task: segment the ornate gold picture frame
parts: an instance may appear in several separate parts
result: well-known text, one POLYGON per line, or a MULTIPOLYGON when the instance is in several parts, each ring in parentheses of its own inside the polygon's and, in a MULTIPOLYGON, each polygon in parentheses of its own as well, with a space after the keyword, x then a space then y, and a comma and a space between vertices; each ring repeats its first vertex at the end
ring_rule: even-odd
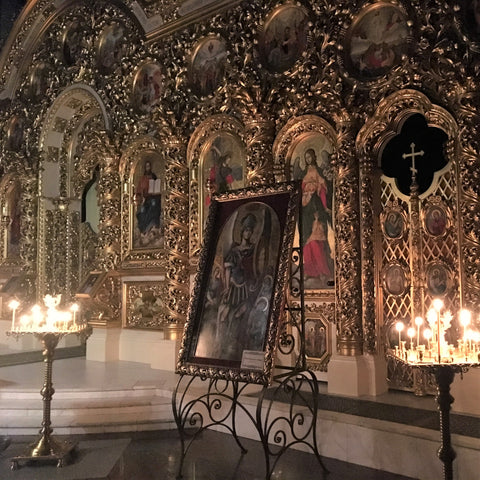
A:
POLYGON ((405 213, 397 204, 397 206, 389 207, 385 208, 381 213, 380 217, 381 227, 383 233, 385 237, 392 241, 398 240, 402 239, 405 233, 406 229, 407 221, 405 213))
POLYGON ((25 120, 23 116, 17 115, 13 115, 7 125, 7 140, 6 144, 8 149, 15 152, 20 152, 23 146, 24 138, 25 120))
POLYGON ((189 81, 194 92, 198 95, 205 96, 211 94, 220 84, 223 80, 227 56, 226 43, 222 37, 214 35, 210 35, 198 41, 194 48, 191 58, 189 69, 189 81))
POLYGON ((305 307, 305 351, 308 368, 313 370, 326 372, 328 363, 332 353, 332 347, 333 325, 329 319, 334 317, 334 304, 307 304, 305 307))
POLYGON ((39 99, 43 95, 44 95, 48 87, 48 75, 50 67, 44 62, 40 62, 33 68, 30 74, 28 83, 27 94, 30 98, 35 99, 39 99))
POLYGON ((264 66, 273 73, 279 73, 289 69, 298 61, 307 46, 308 20, 308 14, 304 7, 297 4, 290 3, 286 3, 277 7, 269 13, 262 28, 260 30, 259 44, 260 58, 264 66))
POLYGON ((97 67, 101 73, 111 73, 119 64, 124 54, 126 47, 125 45, 127 40, 126 35, 126 28, 121 22, 111 22, 103 28, 97 41, 97 46, 96 59, 97 67))
POLYGON ((401 296, 405 294, 409 286, 409 279, 410 277, 405 266, 398 262, 393 261, 384 267, 382 274, 382 281, 384 290, 388 295, 397 296, 401 296))
POLYGON ((448 293, 452 285, 452 280, 450 272, 447 266, 442 261, 435 261, 428 264, 425 270, 426 284, 429 294, 433 297, 443 297, 448 293))
POLYGON ((121 235, 121 243, 122 259, 124 266, 137 266, 161 268, 165 267, 164 239, 165 235, 164 215, 165 201, 165 185, 166 168, 160 142, 150 137, 142 137, 127 148, 120 162, 120 172, 123 183, 121 205, 122 218, 121 235))
POLYGON ((302 211, 302 246, 304 265, 304 287, 306 295, 319 296, 333 296, 335 287, 335 268, 334 259, 335 245, 334 220, 335 176, 332 160, 335 153, 335 133, 329 124, 319 117, 311 115, 291 119, 282 129, 275 140, 273 149, 275 162, 276 180, 280 182, 295 180, 300 182, 302 193, 301 207, 302 211))
POLYGON ((155 106, 159 104, 164 88, 164 82, 162 69, 158 64, 148 61, 139 66, 134 75, 132 87, 132 106, 136 112, 142 114, 149 113, 153 110, 155 106))
POLYGON ((62 51, 64 63, 68 66, 72 66, 79 60, 83 44, 83 38, 84 33, 82 25, 83 23, 80 18, 75 18, 66 28, 62 40, 62 51))
POLYGON ((438 197, 434 197, 426 206, 422 212, 423 224, 425 232, 430 236, 440 238, 445 236, 450 225, 450 216, 446 207, 442 201, 438 197))
POLYGON ((123 319, 122 323, 124 328, 159 329, 163 328, 165 321, 165 304, 164 300, 167 293, 167 288, 164 277, 163 280, 151 280, 127 281, 123 283, 123 319))
POLYGON ((362 9, 346 33, 344 43, 344 64, 346 68, 356 79, 371 80, 384 75, 390 70, 401 62, 402 58, 407 52, 410 33, 406 12, 397 4, 386 2, 375 2, 362 9))
POLYGON ((204 224, 207 217, 212 194, 223 193, 248 186, 246 142, 244 127, 237 119, 226 115, 215 115, 204 121, 195 131, 190 140, 187 151, 190 174, 190 240, 190 255, 194 258, 198 253, 203 237, 204 224))
POLYGON ((275 187, 265 187, 224 194, 213 199, 205 231, 205 244, 202 250, 178 363, 178 372, 215 378, 232 379, 268 385, 271 378, 281 309, 284 301, 284 290, 299 201, 299 192, 293 185, 285 184, 275 187))

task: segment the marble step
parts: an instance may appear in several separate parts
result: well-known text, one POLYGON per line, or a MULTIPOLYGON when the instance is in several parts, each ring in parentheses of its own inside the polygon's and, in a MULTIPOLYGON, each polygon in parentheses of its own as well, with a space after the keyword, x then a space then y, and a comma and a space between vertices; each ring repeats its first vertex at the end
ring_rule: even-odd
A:
MULTIPOLYGON (((56 434, 75 434, 170 429, 176 428, 173 418, 171 403, 171 393, 154 388, 142 388, 138 389, 97 391, 83 391, 61 390, 55 392, 51 404, 51 414, 52 426, 56 434)), ((43 415, 43 401, 39 392, 30 391, 4 392, 0 397, 0 434, 21 435, 37 434, 41 426, 43 415)))

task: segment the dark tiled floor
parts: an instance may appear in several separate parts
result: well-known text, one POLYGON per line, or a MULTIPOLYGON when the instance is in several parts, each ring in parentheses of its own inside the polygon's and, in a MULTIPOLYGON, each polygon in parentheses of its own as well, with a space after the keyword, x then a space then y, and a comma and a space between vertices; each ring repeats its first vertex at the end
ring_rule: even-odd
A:
MULTIPOLYGON (((112 444, 118 439, 130 439, 130 442, 113 468, 107 476, 91 476, 80 467, 73 472, 69 472, 68 478, 80 480, 173 480, 177 478, 180 461, 181 446, 178 434, 175 430, 171 431, 145 432, 80 436, 69 436, 68 440, 82 442, 100 440, 110 440, 112 444)), ((257 440, 240 439, 248 453, 242 454, 232 435, 208 430, 195 439, 187 453, 183 467, 183 480, 265 480, 266 469, 262 446, 257 440)), ((316 457, 310 453, 288 450, 276 465, 271 476, 271 480, 413 480, 409 478, 363 467, 328 458, 321 459, 330 473, 324 473, 316 457)), ((20 479, 24 478, 47 479, 62 479, 62 469, 38 464, 34 466, 23 465, 20 469, 8 474, 8 478, 20 479)), ((25 447, 37 437, 12 437, 10 448, 0 453, 6 461, 9 457, 8 452, 25 447)), ((80 459, 83 451, 79 451, 74 454, 80 459)), ((61 441, 63 437, 57 436, 57 440, 61 441)))
MULTIPOLYGON (((243 456, 235 440, 229 435, 209 430, 204 432, 193 443, 185 459, 183 470, 183 480, 265 480, 265 463, 262 446, 259 442, 246 439, 240 439, 248 451, 243 456)), ((176 431, 161 431, 130 434, 103 435, 97 438, 121 438, 130 437, 132 441, 108 477, 109 480, 171 480, 176 479, 180 460, 180 441, 176 431)), ((271 476, 271 480, 409 480, 405 477, 354 465, 327 458, 322 459, 330 473, 324 474, 317 460, 313 454, 291 450, 282 457, 271 476)))

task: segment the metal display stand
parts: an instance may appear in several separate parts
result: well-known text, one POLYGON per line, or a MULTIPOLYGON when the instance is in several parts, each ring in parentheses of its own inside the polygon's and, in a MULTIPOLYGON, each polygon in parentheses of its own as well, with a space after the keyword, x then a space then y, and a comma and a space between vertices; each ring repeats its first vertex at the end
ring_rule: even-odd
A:
POLYGON ((257 398, 255 414, 252 413, 255 405, 255 396, 248 391, 252 384, 237 381, 212 379, 181 374, 172 398, 173 415, 179 432, 181 443, 181 457, 177 478, 181 478, 185 458, 192 444, 204 430, 213 427, 222 427, 233 436, 242 454, 247 452, 238 436, 237 425, 239 412, 244 414, 257 431, 264 451, 266 470, 265 479, 270 480, 277 464, 284 453, 293 447, 302 446, 315 455, 323 472, 327 472, 319 454, 317 438, 318 384, 314 373, 306 368, 303 272, 303 260, 301 246, 295 246, 292 251, 291 265, 289 277, 290 297, 295 303, 293 307, 287 304, 278 342, 278 350, 284 354, 296 354, 296 361, 294 367, 285 367, 277 366, 277 370, 284 370, 273 377, 271 386, 263 386, 257 398), (284 415, 277 416, 273 408, 276 401, 286 402, 289 408, 284 415), (197 381, 201 383, 201 393, 196 392, 197 381), (246 396, 249 392, 248 403, 246 396))

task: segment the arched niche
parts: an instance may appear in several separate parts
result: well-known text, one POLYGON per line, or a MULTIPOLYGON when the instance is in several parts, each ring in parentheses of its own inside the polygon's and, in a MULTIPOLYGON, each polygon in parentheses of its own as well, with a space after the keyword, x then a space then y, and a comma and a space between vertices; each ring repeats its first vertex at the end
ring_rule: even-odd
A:
MULTIPOLYGON (((103 155, 95 149, 95 142, 92 142, 92 132, 109 129, 110 123, 103 103, 92 87, 78 84, 67 88, 59 95, 47 112, 39 138, 40 161, 39 165, 37 211, 38 217, 37 282, 37 297, 41 298, 47 293, 53 292, 62 293, 67 299, 72 298, 81 281, 94 263, 92 256, 96 249, 98 225, 86 225, 85 202, 86 188, 98 179, 104 159, 103 155), (92 174, 97 170, 97 178, 92 174)), ((92 200, 90 191, 88 209, 95 209, 95 204, 102 208, 98 201, 92 200)), ((89 212, 89 218, 99 218, 99 212, 89 212)))
MULTIPOLYGON (((460 146, 461 127, 452 113, 433 102, 421 92, 409 89, 396 92, 380 103, 375 113, 359 132, 356 144, 360 167, 362 220, 361 228, 362 248, 363 318, 367 351, 380 351, 397 344, 392 338, 395 322, 402 319, 408 326, 416 316, 424 316, 434 298, 441 294, 447 308, 456 311, 463 306, 469 295, 469 285, 464 281, 463 252, 468 239, 462 229, 462 206, 465 196, 462 190, 462 175, 469 175, 466 159, 460 146), (431 162, 439 165, 426 165, 431 171, 427 172, 428 180, 415 190, 412 176, 410 191, 407 178, 398 179, 385 168, 386 156, 390 154, 398 155, 397 161, 406 162, 404 176, 413 175, 418 176, 419 160, 429 155, 428 148, 440 148, 431 162), (439 271, 445 275, 445 286, 441 292, 432 288, 433 275, 439 271), (430 217, 439 212, 443 215, 444 224, 441 230, 432 226, 430 217), (421 137, 430 135, 442 142, 441 146, 433 146, 421 137), (425 131, 424 135, 417 136, 420 127, 425 131), (401 140, 410 134, 411 139, 401 140)), ((410 390, 416 388, 413 375, 389 364, 389 380, 392 387, 410 390)), ((478 209, 478 197, 475 201, 478 209)))

